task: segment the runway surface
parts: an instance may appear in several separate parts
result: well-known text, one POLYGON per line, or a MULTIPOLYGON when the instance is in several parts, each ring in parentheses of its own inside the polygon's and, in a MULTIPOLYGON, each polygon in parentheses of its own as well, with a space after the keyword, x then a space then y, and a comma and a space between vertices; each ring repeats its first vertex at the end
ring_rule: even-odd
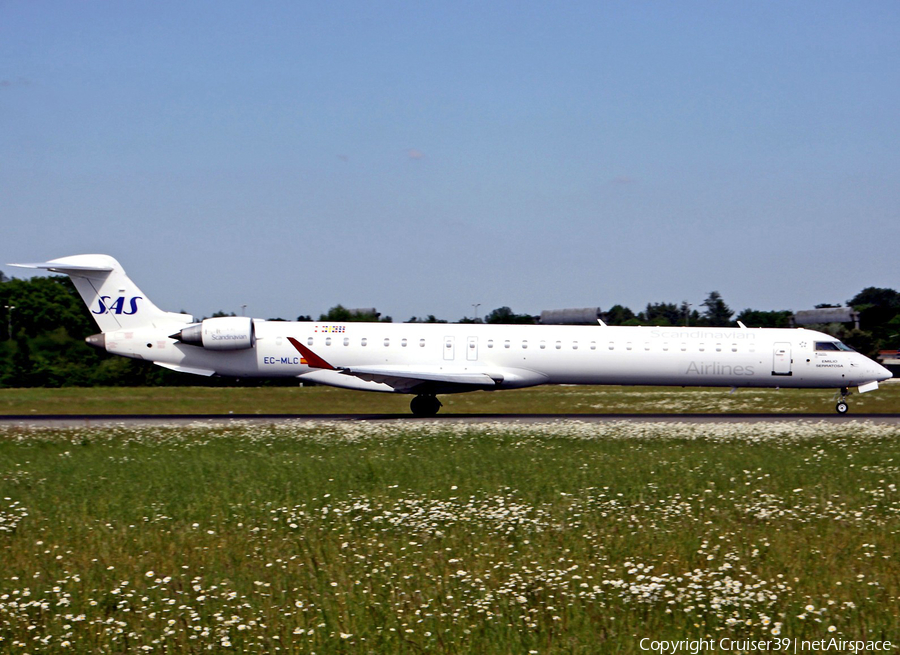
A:
POLYGON ((808 421, 839 423, 858 421, 894 424, 900 424, 900 414, 788 414, 784 413, 756 414, 545 414, 464 414, 442 413, 432 417, 415 417, 409 414, 336 414, 332 415, 288 414, 142 414, 113 415, 97 414, 57 415, 0 415, 0 426, 78 427, 112 425, 181 425, 201 423, 224 424, 235 422, 269 423, 287 421, 323 422, 342 421, 391 421, 412 423, 422 421, 477 423, 498 421, 535 423, 561 421, 606 422, 624 421, 643 422, 699 423, 742 423, 808 421))

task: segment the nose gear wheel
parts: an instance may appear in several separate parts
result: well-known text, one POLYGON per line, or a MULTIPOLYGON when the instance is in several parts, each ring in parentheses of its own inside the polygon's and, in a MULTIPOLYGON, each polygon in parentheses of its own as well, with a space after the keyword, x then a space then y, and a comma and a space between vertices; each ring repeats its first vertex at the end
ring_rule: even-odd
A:
POLYGON ((839 392, 839 399, 835 407, 837 413, 842 415, 846 414, 849 410, 849 406, 847 402, 847 398, 851 393, 848 387, 842 387, 839 392))

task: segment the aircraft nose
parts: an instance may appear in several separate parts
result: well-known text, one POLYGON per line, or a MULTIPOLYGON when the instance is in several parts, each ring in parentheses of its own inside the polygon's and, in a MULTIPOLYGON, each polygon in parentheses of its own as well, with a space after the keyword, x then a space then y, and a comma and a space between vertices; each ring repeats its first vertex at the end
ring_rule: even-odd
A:
POLYGON ((878 364, 876 371, 878 376, 877 378, 879 382, 887 380, 893 378, 893 373, 888 369, 882 365, 878 364))

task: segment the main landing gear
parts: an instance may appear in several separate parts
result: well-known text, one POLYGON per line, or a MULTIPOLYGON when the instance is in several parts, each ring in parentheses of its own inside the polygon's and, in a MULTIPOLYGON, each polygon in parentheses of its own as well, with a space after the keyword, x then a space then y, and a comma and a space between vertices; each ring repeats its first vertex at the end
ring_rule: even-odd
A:
POLYGON ((410 409, 414 415, 423 417, 436 415, 443 404, 434 395, 428 394, 421 394, 413 398, 410 403, 410 409))
POLYGON ((849 407, 847 402, 847 398, 850 394, 850 391, 848 387, 844 387, 840 389, 840 396, 838 401, 835 407, 837 413, 842 415, 848 413, 849 407))

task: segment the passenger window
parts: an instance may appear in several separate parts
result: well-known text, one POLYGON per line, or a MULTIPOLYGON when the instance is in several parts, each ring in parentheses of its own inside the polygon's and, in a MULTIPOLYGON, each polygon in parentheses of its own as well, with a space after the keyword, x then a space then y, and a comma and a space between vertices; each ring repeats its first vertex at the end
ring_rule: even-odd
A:
POLYGON ((419 341, 419 345, 420 347, 424 347, 425 345, 425 339, 420 339, 419 341))
POLYGON ((608 345, 608 349, 611 351, 614 350, 615 346, 614 342, 612 341, 610 341, 608 345))
POLYGON ((388 347, 390 343, 390 339, 389 338, 385 338, 384 341, 384 346, 387 347, 388 347))
POLYGON ((555 345, 556 350, 557 349, 561 349, 561 341, 557 341, 555 345))
POLYGON ((577 350, 578 348, 578 343, 577 341, 573 341, 572 346, 573 350, 577 350))
POLYGON ((705 350, 705 344, 701 343, 700 345, 699 343, 699 350, 700 352, 704 352, 705 350))
POLYGON ((669 347, 669 346, 668 342, 664 342, 663 345, 663 351, 668 351, 669 347))
POLYGON ((487 347, 489 348, 493 348, 493 340, 491 339, 489 339, 487 343, 487 347))
POLYGON ((523 340, 522 344, 522 348, 525 349, 529 348, 528 347, 528 343, 527 340, 523 340))
POLYGON ((684 342, 682 342, 680 348, 682 352, 686 351, 686 343, 684 342))
POLYGON ((402 338, 401 341, 401 347, 407 347, 407 340, 406 338, 402 338))
POLYGON ((362 338, 361 340, 361 344, 362 346, 366 346, 367 344, 367 338, 362 338))
POLYGON ((331 337, 327 337, 325 341, 325 345, 327 346, 330 346, 332 341, 331 337))
POLYGON ((717 352, 721 352, 722 348, 721 343, 717 343, 716 346, 716 350, 717 352))
POLYGON ((631 349, 632 351, 632 344, 631 342, 627 342, 626 345, 626 350, 630 351, 631 349))
POLYGON ((738 350, 737 344, 732 344, 731 348, 732 352, 737 352, 738 350))
POLYGON ((343 340, 343 344, 344 346, 348 346, 350 342, 349 338, 347 337, 346 336, 343 340))
POLYGON ((592 350, 596 350, 596 342, 592 341, 590 343, 590 349, 592 350))
POLYGON ((314 342, 314 338, 313 337, 309 337, 307 341, 308 346, 313 346, 314 342))
POLYGON ((651 350, 650 349, 650 344, 649 342, 645 342, 644 346, 644 350, 647 351, 651 350))
POLYGON ((545 341, 541 341, 539 345, 540 349, 545 349, 546 347, 546 343, 545 341))
POLYGON ((510 346, 511 345, 509 340, 505 340, 504 343, 504 347, 508 349, 510 346))

